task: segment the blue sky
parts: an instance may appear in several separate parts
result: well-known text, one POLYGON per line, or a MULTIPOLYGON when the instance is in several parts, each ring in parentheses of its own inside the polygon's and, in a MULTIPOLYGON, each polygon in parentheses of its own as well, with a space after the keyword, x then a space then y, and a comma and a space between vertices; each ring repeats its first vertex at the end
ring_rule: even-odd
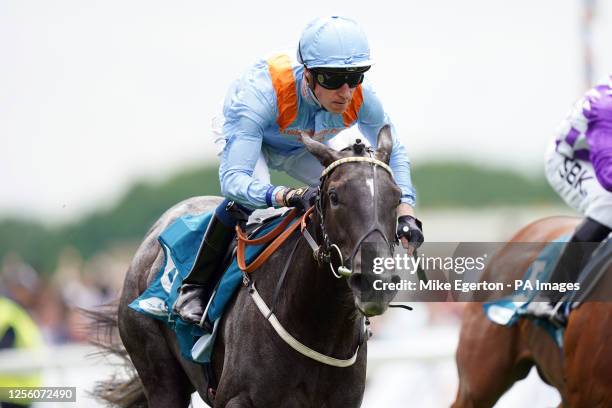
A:
MULTIPOLYGON (((156 1, 81 0, 45 1, 4 0, 0 5, 0 135, 0 217, 17 214, 65 221, 99 206, 111 204, 136 178, 163 179, 182 167, 215 160, 209 120, 230 82, 259 57, 296 44, 304 24, 319 14, 340 14, 356 18, 368 33, 376 64, 369 74, 414 163, 440 157, 469 160, 477 164, 499 164, 535 174, 540 170, 545 147, 571 104, 583 91, 579 0, 443 0, 391 2, 328 1, 291 2, 248 2, 156 1)), ((596 77, 612 69, 612 4, 600 1, 593 37, 596 77)))

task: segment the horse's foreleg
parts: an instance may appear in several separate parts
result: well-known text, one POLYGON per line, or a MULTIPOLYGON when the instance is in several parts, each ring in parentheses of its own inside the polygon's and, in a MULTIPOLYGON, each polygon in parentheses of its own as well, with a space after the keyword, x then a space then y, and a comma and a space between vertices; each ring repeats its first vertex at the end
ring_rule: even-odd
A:
POLYGON ((463 408, 492 407, 505 391, 510 388, 515 381, 526 376, 532 364, 527 361, 517 365, 516 328, 506 328, 495 325, 487 320, 482 311, 482 304, 472 303, 466 307, 461 329, 460 339, 456 355, 459 379, 459 385, 456 399, 452 407, 463 408))

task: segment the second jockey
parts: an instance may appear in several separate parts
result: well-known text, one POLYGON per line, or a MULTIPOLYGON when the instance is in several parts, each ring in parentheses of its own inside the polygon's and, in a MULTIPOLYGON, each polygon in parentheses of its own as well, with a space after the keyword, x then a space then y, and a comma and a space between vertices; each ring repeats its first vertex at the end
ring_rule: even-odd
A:
POLYGON ((217 282, 221 276, 220 264, 227 247, 234 238, 236 219, 232 214, 237 211, 246 214, 257 208, 276 207, 296 207, 304 211, 314 203, 323 166, 308 152, 298 138, 304 132, 317 140, 327 142, 341 131, 355 125, 374 147, 381 127, 391 125, 393 136, 393 146, 389 164, 393 171, 394 178, 403 193, 397 211, 398 219, 397 234, 405 247, 418 247, 423 241, 421 222, 414 217, 415 193, 411 183, 410 164, 405 148, 399 140, 379 99, 364 76, 373 63, 366 35, 355 21, 341 17, 334 16, 316 19, 307 25, 301 36, 295 56, 278 54, 258 62, 230 87, 224 102, 222 113, 213 119, 213 132, 218 146, 222 148, 219 174, 222 194, 226 199, 216 209, 208 227, 191 271, 183 282, 174 309, 185 322, 203 324, 203 315, 217 282), (269 168, 282 171, 307 185, 299 189, 271 185, 269 168))
MULTIPOLYGON (((584 243, 600 243, 610 234, 612 227, 612 75, 608 75, 578 101, 562 124, 547 154, 546 161, 546 174, 549 182, 566 203, 586 217, 576 229, 552 273, 550 280, 556 282, 578 282, 581 272, 593 251, 595 245, 580 245, 584 243)), ((549 318, 555 324, 561 326, 565 324, 565 315, 554 298, 551 303, 537 302, 530 304, 528 311, 537 316, 549 318)))

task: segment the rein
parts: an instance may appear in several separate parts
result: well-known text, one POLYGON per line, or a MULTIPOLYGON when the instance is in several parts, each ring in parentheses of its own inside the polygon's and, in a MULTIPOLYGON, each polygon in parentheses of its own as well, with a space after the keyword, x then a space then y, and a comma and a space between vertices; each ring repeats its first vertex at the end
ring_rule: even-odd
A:
POLYGON ((285 229, 289 223, 295 219, 299 213, 299 209, 293 209, 275 228, 263 236, 255 239, 249 239, 239 226, 236 226, 236 232, 238 241, 237 246, 237 262, 238 266, 243 272, 250 273, 261 266, 278 247, 283 244, 288 237, 304 222, 302 216, 302 223, 298 222, 293 223, 289 228, 285 229), (246 266, 245 253, 247 245, 261 245, 269 242, 275 240, 251 263, 246 266))
MULTIPOLYGON (((303 355, 321 363, 336 367, 351 367, 355 362, 360 348, 369 336, 369 320, 364 318, 363 328, 359 333, 359 340, 357 348, 351 357, 347 359, 339 359, 325 355, 314 350, 301 343, 286 330, 278 320, 274 313, 279 292, 300 239, 296 241, 278 282, 273 297, 272 308, 269 308, 256 289, 253 281, 249 278, 248 274, 259 268, 272 253, 293 234, 298 227, 306 241, 313 251, 313 255, 318 264, 325 263, 329 265, 332 272, 337 278, 347 277, 351 275, 353 271, 346 267, 340 248, 331 242, 325 230, 322 205, 321 186, 315 205, 306 211, 299 222, 294 222, 285 230, 290 223, 295 220, 300 211, 293 209, 285 219, 271 231, 262 237, 250 240, 238 225, 236 229, 238 242, 237 249, 237 263, 243 274, 243 282, 257 307, 262 314, 270 323, 278 335, 282 339, 293 349, 303 355), (270 245, 250 264, 246 266, 245 257, 246 245, 261 245, 271 241, 270 245), (319 223, 323 237, 323 244, 319 245, 307 229, 309 220, 313 217, 314 212, 319 219, 319 223), (335 270, 333 264, 333 250, 340 261, 340 266, 335 270)), ((373 196, 376 200, 376 168, 380 167, 392 175, 392 169, 385 163, 372 157, 347 157, 335 161, 324 169, 321 176, 320 186, 324 185, 327 177, 333 170, 342 164, 356 162, 369 163, 373 165, 373 196)), ((357 252, 365 239, 374 232, 379 232, 393 251, 393 246, 387 239, 379 225, 376 202, 374 204, 374 220, 372 226, 357 242, 351 254, 346 261, 350 262, 357 252)))

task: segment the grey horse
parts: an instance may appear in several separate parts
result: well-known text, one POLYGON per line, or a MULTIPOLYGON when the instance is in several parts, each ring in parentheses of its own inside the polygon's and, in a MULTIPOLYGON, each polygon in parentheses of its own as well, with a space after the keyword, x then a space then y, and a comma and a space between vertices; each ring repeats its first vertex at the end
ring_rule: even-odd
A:
MULTIPOLYGON (((365 387, 367 345, 363 343, 363 317, 384 313, 395 293, 373 294, 370 275, 361 272, 360 254, 362 242, 375 242, 381 256, 389 256, 395 243, 396 211, 401 193, 391 174, 371 161, 344 163, 330 172, 323 180, 315 214, 308 228, 317 243, 325 241, 324 236, 340 250, 352 274, 346 279, 339 278, 330 272, 330 265, 316 261, 311 247, 298 230, 259 268, 250 275, 261 297, 270 305, 278 281, 287 262, 288 266, 275 309, 276 316, 288 332, 302 343, 322 354, 339 359, 348 359, 355 354, 354 364, 344 367, 327 365, 299 353, 282 340, 258 309, 248 291, 241 287, 231 301, 222 319, 212 357, 214 375, 218 380, 215 398, 210 402, 217 407, 358 407, 361 403, 365 387)), ((125 351, 108 346, 108 351, 122 353, 135 368, 137 375, 126 381, 106 381, 94 393, 117 407, 187 407, 195 390, 206 400, 210 395, 202 366, 181 357, 174 333, 162 323, 134 311, 127 306, 145 290, 162 266, 163 252, 157 240, 160 233, 180 215, 201 213, 214 209, 222 199, 218 197, 196 197, 181 202, 165 212, 149 231, 135 255, 127 273, 117 309, 94 314, 98 322, 110 327, 117 326, 125 351)), ((392 145, 390 130, 385 126, 379 134, 375 153, 358 143, 340 153, 304 135, 303 143, 325 168, 343 157, 369 157, 388 164, 392 145)), ((387 273, 376 277, 386 282, 397 281, 397 276, 387 273)))

